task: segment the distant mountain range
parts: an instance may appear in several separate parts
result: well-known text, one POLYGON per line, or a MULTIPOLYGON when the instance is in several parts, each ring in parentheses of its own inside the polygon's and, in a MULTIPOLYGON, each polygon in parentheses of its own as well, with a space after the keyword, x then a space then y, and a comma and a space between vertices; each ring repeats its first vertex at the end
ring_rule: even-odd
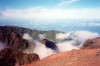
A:
POLYGON ((55 41, 55 36, 57 33, 61 33, 61 31, 49 30, 51 31, 43 31, 35 30, 34 28, 34 30, 26 28, 15 26, 0 26, 0 32, 3 33, 7 33, 11 34, 13 32, 19 34, 21 36, 22 36, 26 33, 27 33, 32 37, 35 39, 38 39, 38 34, 39 34, 43 33, 47 35, 48 39, 52 41, 55 41))

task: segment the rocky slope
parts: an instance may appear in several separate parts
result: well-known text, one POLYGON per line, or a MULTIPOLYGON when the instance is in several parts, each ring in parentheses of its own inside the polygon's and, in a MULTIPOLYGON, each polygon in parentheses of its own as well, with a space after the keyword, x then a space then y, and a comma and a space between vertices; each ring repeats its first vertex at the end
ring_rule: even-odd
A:
POLYGON ((22 52, 13 48, 14 49, 10 48, 7 48, 0 51, 0 66, 15 66, 15 64, 18 64, 20 66, 25 64, 29 64, 35 61, 39 60, 39 59, 38 55, 33 53, 31 54, 22 53, 22 52))
POLYGON ((61 53, 56 54, 41 60, 42 61, 33 62, 32 64, 26 65, 24 66, 100 66, 100 49, 85 49, 83 50, 75 50, 67 52, 61 53))
POLYGON ((100 48, 100 37, 93 39, 91 39, 87 40, 83 45, 82 49, 89 49, 100 48))
POLYGON ((78 50, 74 50, 66 52, 59 53, 48 57, 36 62, 34 62, 28 65, 23 65, 26 66, 100 66, 100 36, 99 38, 91 39, 87 40, 84 44, 82 48, 83 49, 78 50))

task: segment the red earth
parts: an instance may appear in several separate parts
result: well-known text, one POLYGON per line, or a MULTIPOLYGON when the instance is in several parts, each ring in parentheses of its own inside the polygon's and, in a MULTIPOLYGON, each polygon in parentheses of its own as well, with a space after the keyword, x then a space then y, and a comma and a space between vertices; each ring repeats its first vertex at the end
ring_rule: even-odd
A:
POLYGON ((66 52, 64 52, 56 54, 53 55, 48 57, 36 62, 34 62, 28 65, 23 65, 26 66, 100 66, 100 49, 84 49, 80 50, 74 50, 66 52))

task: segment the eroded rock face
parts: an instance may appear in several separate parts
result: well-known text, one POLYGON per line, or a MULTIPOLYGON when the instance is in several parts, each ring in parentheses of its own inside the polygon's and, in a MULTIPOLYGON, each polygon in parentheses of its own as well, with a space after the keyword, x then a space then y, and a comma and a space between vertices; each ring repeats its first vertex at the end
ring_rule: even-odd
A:
POLYGON ((83 45, 82 49, 95 49, 100 48, 100 37, 92 39, 90 39, 86 41, 83 45))
POLYGON ((0 41, 7 44, 8 47, 15 48, 21 50, 23 50, 27 48, 28 46, 29 45, 27 40, 23 39, 20 35, 13 32, 11 34, 7 33, 0 33, 0 41))
POLYGON ((20 51, 15 49, 7 48, 0 51, 0 66, 15 66, 17 62, 18 64, 19 62, 19 66, 21 65, 28 64, 29 64, 35 61, 39 60, 39 56, 38 55, 34 53, 30 54, 23 53, 20 51))
POLYGON ((29 64, 32 62, 37 61, 35 60, 39 60, 39 56, 37 54, 31 53, 32 54, 22 53, 22 52, 27 49, 30 48, 30 42, 29 44, 28 40, 23 39, 22 36, 21 36, 18 34, 13 32, 11 33, 1 33, 0 31, 0 41, 3 43, 1 44, 5 43, 7 47, 8 47, 10 48, 6 48, 0 51, 0 65, 3 66, 15 66, 17 64, 20 66, 20 65, 29 64))

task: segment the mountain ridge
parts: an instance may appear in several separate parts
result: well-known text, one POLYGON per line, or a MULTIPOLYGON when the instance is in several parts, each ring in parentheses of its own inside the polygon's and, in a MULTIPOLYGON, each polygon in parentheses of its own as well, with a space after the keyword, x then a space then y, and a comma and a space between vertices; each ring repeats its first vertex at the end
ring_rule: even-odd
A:
POLYGON ((55 43, 56 39, 55 41, 55 35, 58 33, 64 33, 64 32, 52 30, 48 31, 41 31, 34 29, 34 30, 27 28, 20 27, 16 26, 0 26, 0 32, 5 33, 10 33, 10 35, 13 31, 14 32, 22 36, 26 33, 27 33, 32 37, 35 39, 38 39, 38 34, 39 34, 43 33, 47 35, 48 39, 54 41, 55 43))

